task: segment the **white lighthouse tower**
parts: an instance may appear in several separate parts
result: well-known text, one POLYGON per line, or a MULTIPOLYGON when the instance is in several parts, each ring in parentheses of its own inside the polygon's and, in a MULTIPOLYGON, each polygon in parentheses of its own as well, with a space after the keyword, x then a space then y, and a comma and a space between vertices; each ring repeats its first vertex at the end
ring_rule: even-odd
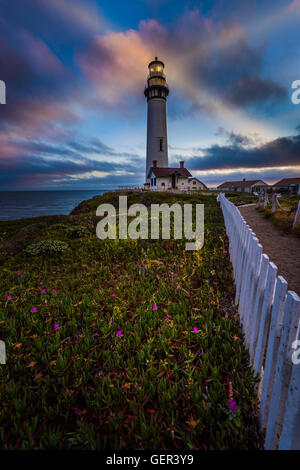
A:
POLYGON ((167 134, 166 111, 166 102, 169 90, 164 73, 164 63, 155 56, 155 60, 150 62, 148 66, 149 70, 149 74, 147 80, 147 84, 144 93, 147 98, 148 111, 147 112, 147 143, 146 166, 146 181, 149 182, 148 175, 149 170, 152 166, 155 160, 158 168, 168 168, 168 153, 167 134))

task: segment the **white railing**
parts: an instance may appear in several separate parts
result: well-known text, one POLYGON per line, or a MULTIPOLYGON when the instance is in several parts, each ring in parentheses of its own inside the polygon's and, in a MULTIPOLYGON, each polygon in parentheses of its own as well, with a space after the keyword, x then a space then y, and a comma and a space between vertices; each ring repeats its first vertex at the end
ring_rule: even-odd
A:
POLYGON ((222 192, 217 197, 223 212, 230 248, 230 258, 232 263, 236 289, 235 302, 238 308, 241 323, 245 337, 245 346, 249 349, 250 363, 255 373, 261 377, 259 391, 260 405, 259 416, 261 428, 265 433, 265 449, 300 449, 300 299, 296 293, 288 290, 288 285, 285 279, 277 274, 277 268, 267 255, 262 253, 262 246, 255 234, 247 224, 237 207, 228 200, 222 192))
MULTIPOLYGON (((272 210, 273 214, 276 210, 276 206, 277 207, 282 211, 290 215, 293 209, 288 210, 282 207, 279 200, 279 195, 275 193, 273 193, 272 198, 272 210)), ((269 203, 269 197, 267 192, 264 192, 259 194, 259 198, 257 203, 257 207, 260 207, 261 203, 263 202, 264 209, 266 209, 269 203)), ((300 224, 300 202, 299 200, 298 204, 293 222, 293 226, 292 224, 293 229, 297 228, 300 224)))

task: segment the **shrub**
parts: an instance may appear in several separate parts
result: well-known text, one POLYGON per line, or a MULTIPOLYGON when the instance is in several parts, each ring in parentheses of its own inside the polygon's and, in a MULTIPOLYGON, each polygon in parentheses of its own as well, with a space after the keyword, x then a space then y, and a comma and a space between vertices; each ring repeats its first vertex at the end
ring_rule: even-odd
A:
POLYGON ((67 228, 67 233, 70 238, 79 238, 83 237, 87 235, 87 228, 81 225, 76 225, 67 228))
POLYGON ((68 227, 68 225, 61 223, 57 223, 52 225, 48 228, 51 230, 66 230, 68 227))
POLYGON ((69 248, 68 244, 64 242, 57 240, 43 240, 36 243, 34 243, 25 248, 25 253, 32 256, 49 255, 57 253, 62 253, 66 252, 69 248))

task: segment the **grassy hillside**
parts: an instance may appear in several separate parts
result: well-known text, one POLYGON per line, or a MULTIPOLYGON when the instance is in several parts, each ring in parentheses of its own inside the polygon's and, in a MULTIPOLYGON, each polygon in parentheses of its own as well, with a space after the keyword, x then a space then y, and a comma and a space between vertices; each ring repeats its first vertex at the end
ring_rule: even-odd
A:
POLYGON ((0 449, 247 449, 260 447, 257 422, 256 380, 248 367, 248 355, 243 346, 243 338, 233 303, 234 287, 222 214, 213 196, 130 193, 128 203, 141 202, 148 205, 152 202, 201 202, 205 204, 205 246, 200 252, 185 252, 185 240, 99 240, 95 238, 96 208, 101 201, 117 203, 119 194, 111 193, 86 201, 77 207, 70 216, 54 216, 0 223, 1 248, 0 295, 0 338, 6 341, 8 363, 0 368, 0 449))

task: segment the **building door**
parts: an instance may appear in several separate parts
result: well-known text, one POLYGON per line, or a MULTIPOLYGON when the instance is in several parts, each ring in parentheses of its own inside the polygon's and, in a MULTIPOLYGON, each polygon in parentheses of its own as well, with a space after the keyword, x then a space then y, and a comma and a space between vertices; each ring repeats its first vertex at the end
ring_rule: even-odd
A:
POLYGON ((175 188, 176 186, 176 176, 174 175, 172 175, 172 188, 175 188))

